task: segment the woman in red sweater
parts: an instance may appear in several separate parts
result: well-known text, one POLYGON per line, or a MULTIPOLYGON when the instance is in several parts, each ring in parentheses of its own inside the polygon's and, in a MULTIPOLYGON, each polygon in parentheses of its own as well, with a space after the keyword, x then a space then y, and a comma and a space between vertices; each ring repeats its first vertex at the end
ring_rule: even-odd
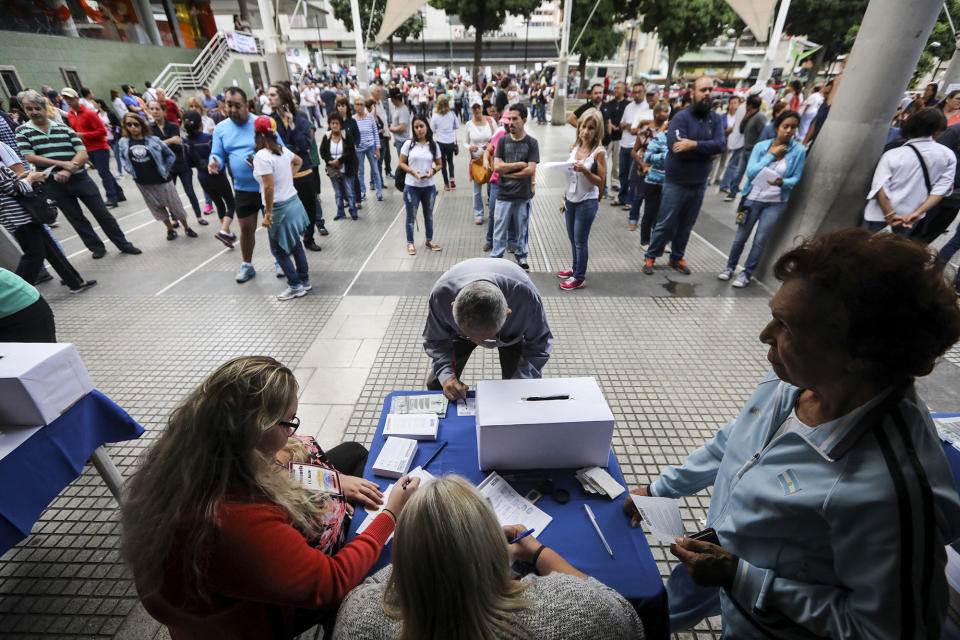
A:
MULTIPOLYGON (((286 473, 277 473, 276 457, 296 428, 297 384, 292 371, 270 357, 241 357, 223 364, 183 400, 127 487, 127 495, 122 508, 123 531, 121 553, 131 567, 145 609, 168 627, 173 640, 200 638, 289 638, 332 617, 344 596, 364 579, 393 531, 396 518, 420 481, 406 477, 397 482, 406 490, 391 492, 386 508, 363 533, 344 546, 330 545, 332 528, 346 527, 342 512, 353 513, 350 503, 337 508, 339 499, 295 486, 286 473), (310 545, 322 540, 332 555, 310 545)), ((325 453, 332 467, 339 469, 344 500, 373 506, 383 502, 376 485, 356 476, 363 468, 367 450, 354 443, 345 443, 325 453)))

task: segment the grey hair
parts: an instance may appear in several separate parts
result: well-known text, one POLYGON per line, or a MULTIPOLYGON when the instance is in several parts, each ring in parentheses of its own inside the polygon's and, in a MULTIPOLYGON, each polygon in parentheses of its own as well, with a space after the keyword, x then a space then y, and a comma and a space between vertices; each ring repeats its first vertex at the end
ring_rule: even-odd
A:
POLYGON ((507 316, 507 302, 500 288, 491 282, 482 280, 470 283, 462 288, 458 293, 454 301, 453 312, 455 322, 464 331, 474 331, 483 333, 496 332, 503 326, 507 316))
POLYGON ((27 89, 18 93, 17 96, 18 101, 22 104, 26 102, 41 106, 46 107, 47 102, 45 97, 35 90, 31 89, 27 89))

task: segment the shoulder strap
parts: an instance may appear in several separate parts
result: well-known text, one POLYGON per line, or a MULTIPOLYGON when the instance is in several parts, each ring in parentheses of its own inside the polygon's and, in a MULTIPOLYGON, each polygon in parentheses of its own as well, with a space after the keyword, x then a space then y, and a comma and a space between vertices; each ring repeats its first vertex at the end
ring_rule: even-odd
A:
POLYGON ((932 191, 928 170, 922 156, 915 146, 908 143, 903 146, 909 147, 914 153, 916 155, 921 167, 925 184, 928 194, 932 191))
POLYGON ((493 120, 494 119, 489 116, 487 116, 487 121, 490 128, 492 134, 496 134, 496 129, 493 120))

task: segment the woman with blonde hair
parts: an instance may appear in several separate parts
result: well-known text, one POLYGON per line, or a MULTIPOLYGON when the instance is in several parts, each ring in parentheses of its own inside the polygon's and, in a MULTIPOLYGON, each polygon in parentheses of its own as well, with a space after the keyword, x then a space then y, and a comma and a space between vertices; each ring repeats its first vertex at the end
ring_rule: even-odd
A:
POLYGON ((633 606, 618 593, 569 565, 561 556, 529 535, 512 546, 507 542, 527 530, 522 524, 501 527, 489 502, 465 478, 453 474, 428 482, 411 498, 399 520, 392 552, 393 564, 376 573, 348 595, 340 609, 333 640, 461 640, 601 638, 611 640, 644 638, 642 624, 633 606), (532 565, 537 573, 515 580, 510 566, 513 559, 532 565))
POLYGON ((603 132, 603 117, 597 109, 589 108, 580 116, 577 126, 577 138, 571 149, 564 202, 561 211, 565 213, 568 236, 571 244, 573 263, 571 268, 558 271, 557 276, 565 280, 560 283, 560 288, 566 291, 584 288, 585 275, 588 261, 588 241, 590 230, 598 210, 599 197, 603 190, 606 165, 605 151, 601 143, 603 132))
POLYGON ((342 546, 353 502, 376 507, 382 500, 376 485, 353 475, 362 471, 368 452, 357 443, 344 443, 320 455, 329 468, 339 470, 340 494, 319 493, 300 486, 278 467, 277 458, 299 425, 296 380, 290 369, 266 356, 247 356, 225 362, 185 397, 129 482, 122 510, 121 554, 131 568, 146 611, 169 628, 172 639, 225 638, 288 638, 330 617, 346 593, 363 579, 378 557, 407 501, 419 484, 419 479, 401 478, 383 510, 364 532, 342 546))
POLYGON ((434 133, 434 138, 439 146, 441 154, 441 167, 446 191, 456 187, 454 176, 454 168, 453 157, 457 152, 457 144, 455 131, 459 128, 459 118, 450 110, 449 99, 446 95, 437 96, 434 112, 430 122, 430 126, 434 133))
POLYGON ((187 109, 195 111, 201 116, 202 129, 203 133, 210 134, 212 135, 216 125, 213 119, 209 117, 205 108, 203 107, 201 99, 197 96, 193 96, 187 99, 187 109))

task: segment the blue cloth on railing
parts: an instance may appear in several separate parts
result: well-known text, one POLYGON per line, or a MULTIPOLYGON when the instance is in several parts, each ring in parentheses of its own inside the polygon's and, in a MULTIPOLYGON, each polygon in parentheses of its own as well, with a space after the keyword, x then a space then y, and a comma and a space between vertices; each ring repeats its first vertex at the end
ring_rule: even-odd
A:
MULTIPOLYGON (((545 478, 553 479, 556 487, 567 490, 571 496, 569 502, 561 505, 545 494, 535 504, 554 518, 538 538, 540 542, 554 549, 575 567, 617 591, 632 603, 643 622, 646 638, 668 638, 668 606, 665 587, 642 530, 632 528, 621 508, 624 493, 615 499, 586 494, 574 476, 574 469, 525 471, 504 471, 502 475, 519 477, 509 482, 523 496, 545 478), (611 560, 583 508, 589 502, 597 521, 616 557, 611 560)), ((437 442, 420 442, 411 469, 424 464, 445 440, 448 444, 426 470, 435 476, 458 473, 477 485, 488 474, 478 469, 478 461, 475 420, 473 416, 458 417, 455 403, 449 403, 446 417, 441 419, 437 442)), ((430 392, 402 391, 391 393, 386 397, 363 476, 385 489, 393 480, 372 476, 372 466, 385 440, 382 433, 392 399, 395 395, 417 395, 430 392)), ((626 487, 616 458, 611 450, 606 471, 617 481, 626 487)), ((390 562, 392 543, 385 547, 371 574, 390 562)), ((359 510, 351 525, 350 539, 364 519, 359 510)))
POLYGON ((81 399, 58 418, 38 431, 0 461, 0 540, 0 553, 7 551, 28 535, 40 514, 65 487, 80 475, 86 462, 96 448, 106 443, 138 438, 145 430, 120 407, 98 391, 94 390, 81 399))

